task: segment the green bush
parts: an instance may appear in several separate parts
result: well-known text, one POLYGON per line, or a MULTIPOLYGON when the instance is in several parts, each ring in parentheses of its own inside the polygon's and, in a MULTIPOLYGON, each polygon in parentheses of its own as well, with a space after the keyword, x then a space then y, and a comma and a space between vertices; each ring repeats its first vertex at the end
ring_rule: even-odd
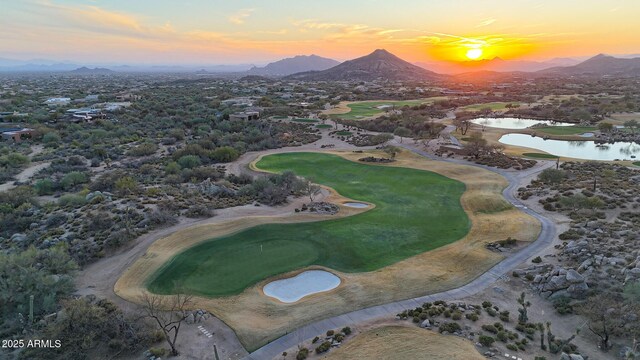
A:
POLYGON ((80 195, 72 194, 65 194, 58 199, 58 204, 63 207, 66 207, 77 208, 82 206, 85 205, 86 201, 85 197, 80 195))
POLYGON ((446 322, 448 323, 444 323, 440 324, 439 328, 439 332, 442 333, 444 332, 453 333, 461 330, 461 326, 457 323, 453 322, 446 322))
POLYGON ((540 263, 542 262, 542 258, 539 256, 535 257, 533 260, 532 258, 532 263, 540 263))
POLYGON ((479 343, 486 347, 490 347, 495 341, 495 339, 491 336, 490 336, 483 335, 479 336, 479 343))
POLYGON ((66 190, 70 189, 80 184, 86 183, 88 180, 86 174, 76 171, 72 171, 64 176, 60 182, 61 187, 66 190))
POLYGON ((296 356, 296 359, 299 360, 304 360, 308 357, 309 351, 307 348, 303 348, 299 350, 296 356))
POLYGON ((494 305, 491 302, 487 301, 483 301, 482 303, 482 307, 485 308, 490 308, 494 305))
POLYGON ((41 196, 44 195, 49 195, 53 194, 55 187, 55 185, 53 181, 49 179, 40 179, 35 182, 34 187, 35 190, 37 194, 41 196))
POLYGON ((326 336, 333 336, 335 332, 333 331, 335 330, 329 330, 326 332, 326 336))
POLYGON ((344 327, 341 331, 346 335, 350 335, 352 333, 352 329, 351 328, 347 326, 348 327, 344 327))
POLYGON ((143 143, 133 148, 127 152, 127 155, 136 157, 152 155, 156 152, 158 148, 156 144, 150 143, 143 143))
POLYGON ((166 349, 162 348, 150 348, 149 350, 150 354, 156 357, 160 357, 165 356, 166 352, 166 349))
POLYGON ((465 314, 466 319, 470 320, 475 322, 476 321, 480 318, 479 317, 476 313, 465 314))
POLYGON ((516 351, 516 352, 518 351, 518 347, 516 345, 512 344, 508 344, 507 343, 506 348, 512 351, 516 351))
POLYGON ((489 332, 496 334, 498 333, 498 329, 493 325, 489 324, 484 324, 486 325, 482 325, 482 329, 489 332))
POLYGON ((508 334, 504 331, 499 331, 496 335, 497 339, 503 342, 508 342, 509 338, 508 339, 508 334))
POLYGON ((331 346, 331 344, 329 341, 325 341, 315 349, 316 353, 319 354, 323 353, 329 350, 331 346))
POLYGON ((195 155, 187 155, 180 157, 177 162, 181 167, 182 168, 190 169, 201 165, 201 161, 199 157, 195 155))
POLYGON ((238 151, 232 147, 226 146, 221 147, 213 150, 210 156, 214 161, 219 162, 223 162, 223 163, 235 161, 240 155, 238 151))
POLYGON ((313 338, 312 343, 315 344, 319 339, 319 337, 317 336, 313 338))

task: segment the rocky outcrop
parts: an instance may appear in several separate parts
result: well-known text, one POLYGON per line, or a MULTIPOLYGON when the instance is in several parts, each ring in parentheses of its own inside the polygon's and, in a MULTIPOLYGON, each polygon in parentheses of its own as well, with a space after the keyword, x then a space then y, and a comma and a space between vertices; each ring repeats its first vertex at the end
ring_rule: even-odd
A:
POLYGON ((523 269, 518 269, 513 272, 515 276, 523 277, 528 280, 531 280, 532 287, 545 298, 561 296, 567 296, 576 299, 584 299, 589 289, 584 275, 573 269, 567 269, 560 267, 554 267, 549 264, 542 264, 523 269))

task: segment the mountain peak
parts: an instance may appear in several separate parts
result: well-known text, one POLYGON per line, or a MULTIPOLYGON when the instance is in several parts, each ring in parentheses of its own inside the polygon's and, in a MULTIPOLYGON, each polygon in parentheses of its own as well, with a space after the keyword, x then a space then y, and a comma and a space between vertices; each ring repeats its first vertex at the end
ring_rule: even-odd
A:
POLYGON ((427 80, 440 78, 440 75, 414 65, 403 60, 391 53, 383 49, 377 49, 369 54, 358 58, 347 61, 330 69, 324 71, 295 74, 291 78, 307 80, 346 80, 369 81, 377 79, 398 80, 427 80))

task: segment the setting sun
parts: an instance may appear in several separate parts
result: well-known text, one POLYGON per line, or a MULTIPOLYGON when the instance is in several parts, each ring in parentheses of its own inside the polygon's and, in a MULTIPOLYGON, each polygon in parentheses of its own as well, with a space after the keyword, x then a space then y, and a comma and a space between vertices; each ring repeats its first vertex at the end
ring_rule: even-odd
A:
POLYGON ((481 57, 483 52, 482 49, 476 48, 472 49, 469 49, 466 53, 467 58, 472 59, 470 60, 475 60, 481 57))

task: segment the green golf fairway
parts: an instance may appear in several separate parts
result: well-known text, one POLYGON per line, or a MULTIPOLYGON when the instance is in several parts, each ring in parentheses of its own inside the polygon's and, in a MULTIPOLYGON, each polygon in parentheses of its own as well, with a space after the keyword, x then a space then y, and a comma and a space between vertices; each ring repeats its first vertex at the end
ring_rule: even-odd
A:
POLYGON ((460 203, 460 198, 466 188, 463 183, 432 172, 405 168, 362 164, 350 161, 335 155, 316 153, 286 153, 266 156, 257 163, 259 168, 276 172, 291 170, 300 176, 311 178, 316 182, 332 187, 341 194, 352 199, 374 203, 376 208, 353 216, 309 223, 269 224, 252 227, 230 235, 209 240, 179 253, 151 277, 147 285, 153 293, 170 294, 179 291, 212 297, 238 294, 248 287, 266 278, 311 265, 321 265, 344 272, 362 272, 375 270, 413 256, 453 242, 466 235, 470 227, 470 222, 460 203))

